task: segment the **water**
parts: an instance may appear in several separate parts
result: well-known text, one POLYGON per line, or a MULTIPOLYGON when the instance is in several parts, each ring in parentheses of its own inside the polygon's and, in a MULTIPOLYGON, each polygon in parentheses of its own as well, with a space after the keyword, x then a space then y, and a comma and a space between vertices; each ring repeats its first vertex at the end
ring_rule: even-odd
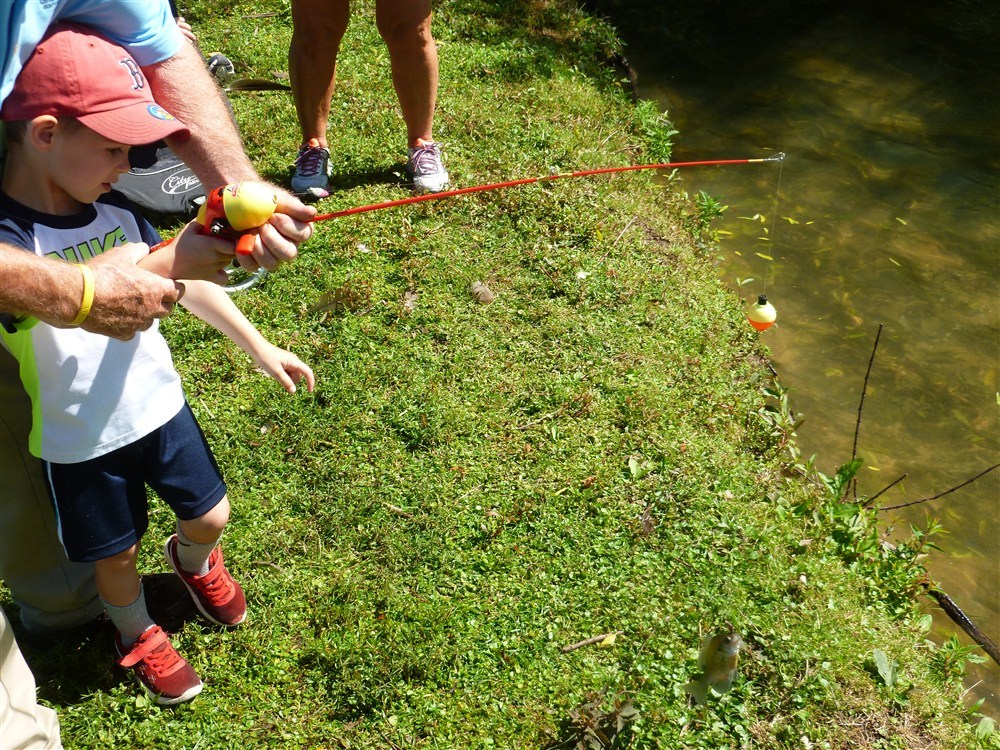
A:
MULTIPOLYGON (((777 164, 684 171, 682 184, 692 195, 702 190, 729 206, 715 228, 721 230, 720 275, 735 288, 746 277, 741 296, 752 301, 764 288, 778 311, 778 325, 762 335, 781 379, 806 421, 798 433, 805 455, 818 454, 818 468, 828 474, 851 457, 863 381, 879 324, 884 324, 861 417, 857 454, 864 459, 858 493, 871 496, 905 473, 907 478, 880 498, 886 506, 922 499, 950 489, 1000 461, 1000 92, 1000 6, 975 0, 956 0, 929 9, 910 3, 744 2, 595 0, 625 38, 640 97, 658 100, 680 131, 673 154, 676 161, 788 154, 780 169, 777 164)), ((1000 474, 999 470, 941 499, 884 514, 886 524, 903 531, 937 517, 949 532, 928 564, 932 576, 992 640, 1000 642, 1000 474)), ((991 662, 970 670, 971 696, 986 698, 986 712, 1000 717, 1000 668, 991 662)), ((928 601, 938 641, 955 632, 965 644, 970 640, 928 601)))

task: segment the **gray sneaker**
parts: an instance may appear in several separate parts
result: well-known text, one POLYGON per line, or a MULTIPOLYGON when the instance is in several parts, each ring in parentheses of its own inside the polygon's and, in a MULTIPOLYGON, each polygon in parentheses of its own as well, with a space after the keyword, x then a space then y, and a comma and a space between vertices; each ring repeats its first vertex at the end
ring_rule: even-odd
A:
POLYGON ((306 144, 301 146, 294 164, 294 170, 291 181, 292 192, 301 195, 317 198, 324 198, 328 196, 329 156, 329 150, 319 144, 318 140, 314 138, 306 144))
POLYGON ((449 182, 449 176, 442 163, 440 147, 437 143, 428 142, 421 146, 409 149, 406 170, 413 183, 413 188, 416 192, 427 193, 441 192, 446 188, 449 182))

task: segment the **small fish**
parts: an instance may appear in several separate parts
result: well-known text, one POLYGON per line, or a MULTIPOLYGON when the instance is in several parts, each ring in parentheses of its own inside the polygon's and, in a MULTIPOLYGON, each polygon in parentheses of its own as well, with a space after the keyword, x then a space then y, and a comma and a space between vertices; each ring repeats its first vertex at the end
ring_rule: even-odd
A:
POLYGON ((710 689, 720 694, 728 691, 731 687, 736 674, 739 651, 743 644, 742 639, 731 626, 729 630, 707 638, 703 641, 698 662, 701 672, 691 681, 684 686, 684 690, 699 704, 706 704, 710 689))

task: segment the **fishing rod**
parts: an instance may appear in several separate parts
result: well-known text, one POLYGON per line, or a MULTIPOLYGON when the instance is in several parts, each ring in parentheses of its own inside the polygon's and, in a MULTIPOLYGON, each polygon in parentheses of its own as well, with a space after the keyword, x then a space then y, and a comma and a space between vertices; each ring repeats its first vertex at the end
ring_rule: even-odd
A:
MULTIPOLYGON (((246 182, 226 185, 210 191, 195 220, 202 226, 201 233, 230 239, 236 242, 236 255, 251 255, 256 229, 266 223, 276 210, 278 199, 272 187, 260 183, 246 182)), ((657 170, 699 167, 744 165, 783 162, 785 153, 778 152, 768 157, 671 162, 590 169, 485 184, 369 204, 317 215, 309 221, 316 222, 423 202, 537 183, 546 183, 563 179, 646 170, 657 170)), ((226 285, 226 290, 233 293, 255 285, 266 273, 262 268, 245 279, 226 285)))
POLYGON ((493 183, 414 196, 317 215, 312 221, 320 221, 422 202, 530 184, 550 182, 561 179, 653 169, 674 169, 691 167, 741 165, 783 161, 785 154, 780 152, 765 158, 754 158, 673 162, 592 169, 493 183))

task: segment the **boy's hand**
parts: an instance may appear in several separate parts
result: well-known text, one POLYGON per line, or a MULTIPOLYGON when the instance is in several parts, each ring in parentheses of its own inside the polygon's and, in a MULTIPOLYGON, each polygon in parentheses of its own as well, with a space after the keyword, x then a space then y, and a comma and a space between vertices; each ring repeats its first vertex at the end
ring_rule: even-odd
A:
POLYGON ((138 331, 148 329, 156 319, 166 317, 171 311, 182 293, 183 286, 137 267, 137 262, 148 255, 148 247, 143 244, 130 243, 108 250, 87 263, 94 276, 94 299, 89 315, 81 326, 84 330, 122 340, 130 340, 138 331))
POLYGON ((308 206, 287 192, 279 188, 274 188, 279 200, 273 216, 260 228, 251 256, 240 256, 239 261, 241 266, 248 271, 254 271, 261 267, 271 271, 282 263, 294 259, 298 253, 298 246, 309 239, 313 231, 312 220, 317 214, 315 207, 308 206))
POLYGON ((201 279, 224 285, 228 279, 224 269, 234 260, 235 248, 232 242, 199 233, 200 225, 193 221, 187 224, 175 240, 163 246, 140 261, 139 265, 144 269, 170 279, 201 279))
POLYGON ((313 392, 315 381, 313 371, 294 354, 268 343, 262 350, 255 353, 256 364, 266 373, 277 381, 290 393, 296 393, 296 384, 304 378, 309 392, 313 392))

